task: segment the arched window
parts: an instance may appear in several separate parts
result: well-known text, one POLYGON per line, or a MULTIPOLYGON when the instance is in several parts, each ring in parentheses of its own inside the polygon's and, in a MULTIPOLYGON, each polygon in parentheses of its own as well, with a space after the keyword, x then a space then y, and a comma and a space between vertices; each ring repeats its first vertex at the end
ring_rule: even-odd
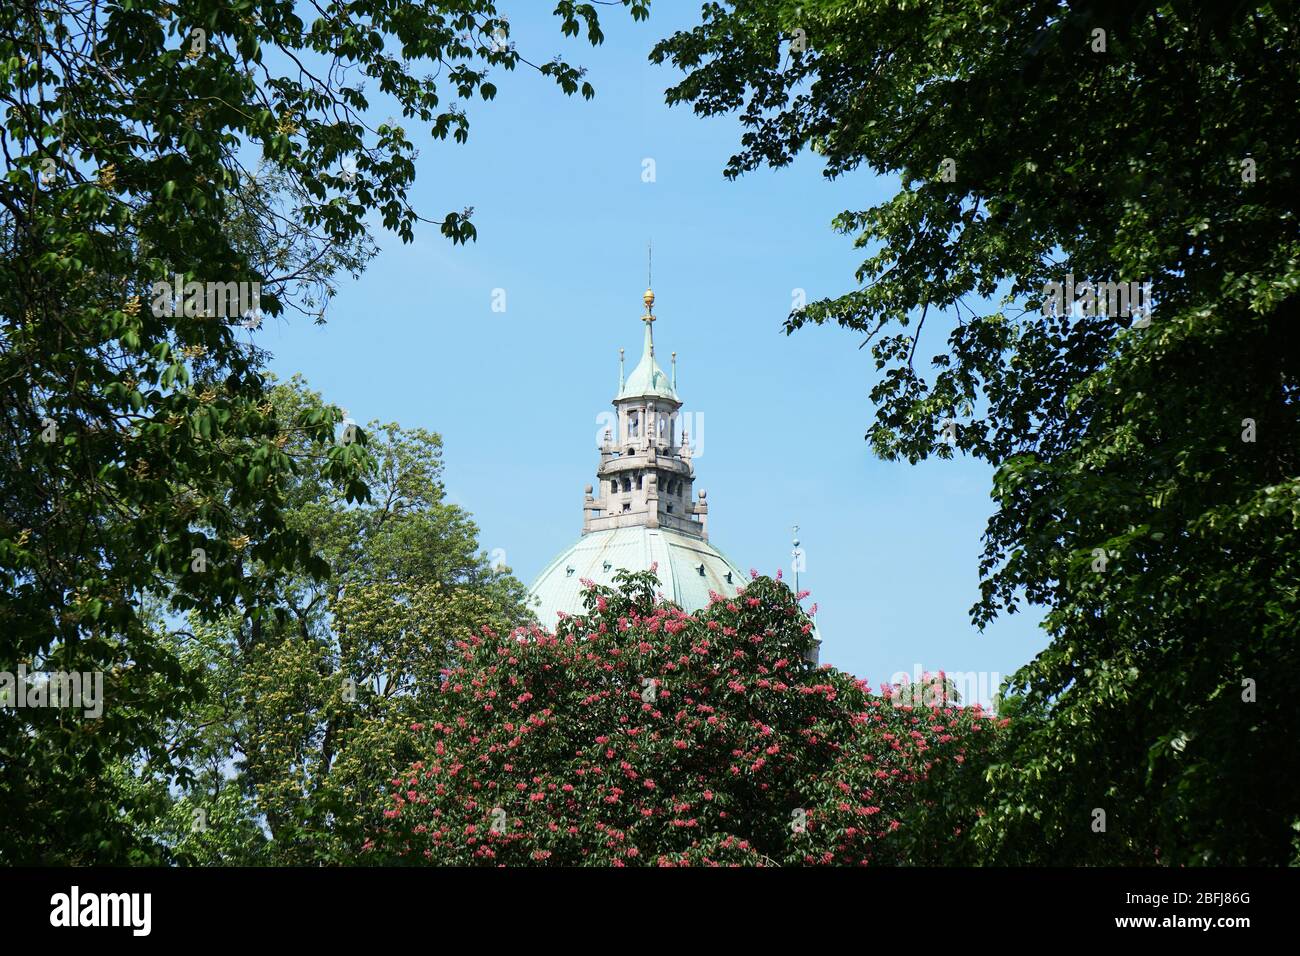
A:
POLYGON ((633 411, 628 413, 628 431, 629 437, 637 437, 639 433, 639 412, 633 411))

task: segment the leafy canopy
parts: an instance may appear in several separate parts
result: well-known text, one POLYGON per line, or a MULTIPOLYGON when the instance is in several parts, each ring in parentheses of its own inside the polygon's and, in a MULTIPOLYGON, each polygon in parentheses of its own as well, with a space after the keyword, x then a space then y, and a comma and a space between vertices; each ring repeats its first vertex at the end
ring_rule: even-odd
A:
MULTIPOLYGON (((283 520, 296 466, 283 446, 292 436, 305 438, 322 461, 318 474, 355 502, 365 500, 365 441, 335 442, 342 414, 328 405, 283 419, 268 398, 256 328, 292 308, 321 317, 338 270, 359 268, 368 255, 367 221, 374 219, 409 242, 421 217, 406 200, 416 169, 405 120, 441 139, 466 140, 469 101, 494 98, 493 71, 529 66, 568 94, 594 95, 581 70, 559 59, 533 64, 516 49, 493 0, 441 3, 365 0, 304 5, 286 0, 42 0, 0 7, 0 157, 0 668, 104 672, 108 708, 98 723, 55 710, 0 712, 0 859, 107 863, 141 859, 117 808, 124 798, 105 769, 121 760, 143 760, 162 772, 173 757, 162 744, 165 724, 195 700, 199 688, 141 611, 149 597, 212 617, 256 612, 259 585, 246 566, 327 573, 307 534, 283 520), (178 309, 155 285, 260 283, 260 303, 231 307, 189 295, 178 309), (388 108, 403 118, 377 119, 388 108)), ((560 0, 554 9, 562 34, 602 41, 594 5, 560 0)), ((475 237, 468 209, 445 213, 436 225, 454 243, 475 237)), ((622 0, 634 18, 646 17, 646 0, 622 0)))
POLYGON ((830 180, 859 167, 900 177, 897 193, 875 207, 846 209, 833 224, 865 252, 852 289, 789 314, 786 329, 833 322, 869 341, 879 377, 871 393, 876 413, 867 436, 878 455, 914 461, 961 451, 987 460, 997 468, 974 619, 981 626, 1024 601, 1046 605, 1050 647, 1012 677, 1008 691, 1023 704, 1022 743, 988 771, 989 805, 977 834, 986 859, 1001 862, 1279 863, 1295 856, 1300 795, 1277 782, 1300 775, 1300 718, 1288 698, 1300 675, 1300 427, 1299 236, 1297 232, 1300 33, 1295 4, 1006 0, 900 4, 862 0, 747 0, 705 5, 700 24, 659 42, 651 57, 686 71, 667 97, 704 115, 737 112, 746 128, 726 175, 787 165, 805 148, 820 157, 830 180), (1151 283, 1155 304, 1148 323, 1116 306, 1041 310, 1046 283, 1151 283), (924 369, 926 318, 952 329, 924 369), (1098 809, 1110 813, 1105 834, 1093 829, 1098 809))

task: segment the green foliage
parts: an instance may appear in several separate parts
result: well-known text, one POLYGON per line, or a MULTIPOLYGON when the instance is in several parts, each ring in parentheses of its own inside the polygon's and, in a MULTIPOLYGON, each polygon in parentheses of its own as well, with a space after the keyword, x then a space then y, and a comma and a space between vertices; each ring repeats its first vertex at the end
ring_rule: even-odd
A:
MULTIPOLYGON (((192 633, 183 636, 181 656, 188 667, 203 674, 206 705, 178 723, 175 740, 185 743, 194 783, 161 839, 175 839, 178 857, 188 862, 291 865, 350 861, 368 820, 377 816, 382 787, 395 762, 413 757, 409 726, 436 693, 455 633, 478 626, 509 628, 527 619, 522 586, 478 549, 476 528, 464 510, 443 501, 441 439, 425 431, 373 424, 364 433, 367 465, 362 477, 372 494, 368 502, 354 506, 323 477, 308 445, 288 442, 285 452, 306 458, 283 515, 286 525, 309 536, 314 550, 333 570, 322 580, 253 562, 244 569, 258 595, 248 610, 209 623, 195 618, 192 633), (191 819, 197 810, 205 810, 206 829, 191 833, 191 819)), ((297 379, 272 390, 271 403, 288 414, 307 414, 322 402, 297 379)))
MULTIPOLYGON (((493 0, 444 3, 356 0, 303 7, 288 0, 217 2, 53 0, 0 7, 0 98, 4 103, 0 189, 0 667, 105 673, 108 706, 100 720, 83 720, 66 710, 0 711, 0 862, 131 862, 151 848, 135 848, 106 781, 108 768, 126 762, 150 780, 170 775, 175 754, 163 744, 167 723, 196 702, 202 686, 142 614, 150 600, 218 622, 260 613, 263 584, 248 566, 319 576, 326 571, 304 530, 285 521, 297 465, 280 443, 289 433, 312 449, 315 476, 355 502, 366 500, 364 444, 335 442, 339 410, 319 405, 300 418, 277 415, 249 329, 259 315, 225 315, 206 301, 175 309, 154 283, 260 283, 263 317, 275 318, 291 307, 321 318, 338 270, 359 270, 372 250, 365 228, 371 216, 409 242, 420 217, 406 200, 414 175, 414 146, 398 119, 376 122, 370 113, 390 107, 440 140, 466 141, 469 115, 454 99, 493 98, 492 70, 531 66, 566 93, 594 94, 580 70, 558 59, 534 67, 516 50, 493 0)), ((602 40, 594 6, 563 0, 554 8, 563 34, 602 40)), ((469 209, 448 212, 435 224, 454 243, 475 237, 469 209)), ((634 17, 646 15, 645 0, 623 0, 634 17)))
POLYGON ((760 576, 738 594, 691 615, 654 599, 658 583, 654 572, 619 572, 615 588, 588 585, 586 615, 563 620, 554 635, 534 626, 501 636, 488 628, 457 643, 455 659, 425 717, 413 724, 422 759, 395 768, 389 807, 361 859, 467 865, 664 865, 881 864, 902 862, 902 818, 923 795, 925 780, 938 765, 964 762, 967 746, 994 737, 994 725, 977 710, 945 705, 904 705, 888 694, 876 695, 848 674, 809 664, 811 623, 786 585, 760 576))
POLYGON ((788 164, 805 146, 823 158, 830 179, 863 165, 902 178, 897 194, 871 209, 842 212, 834 225, 867 251, 854 290, 790 314, 787 329, 832 322, 865 335, 880 370, 869 442, 885 458, 950 457, 945 421, 956 421, 955 447, 997 467, 975 622, 982 625, 1025 600, 1046 606, 1051 646, 1010 679, 1007 702, 1021 711, 1004 753, 987 768, 988 800, 975 834, 988 862, 1235 864, 1283 863, 1293 858, 1300 792, 1279 782, 1300 777, 1300 720, 1288 693, 1300 680, 1300 421, 1296 413, 1300 384, 1300 238, 1296 230, 1300 22, 1293 4, 971 2, 921 3, 756 0, 705 6, 701 25, 660 42, 652 56, 688 71, 668 96, 706 115, 739 110, 747 130, 726 174, 788 164), (1045 282, 1152 282, 1154 309, 1148 324, 1112 308, 1043 314, 1045 282), (928 314, 944 313, 955 326, 928 379, 913 363, 928 314), (1104 834, 1091 826, 1098 808, 1108 813, 1104 834))

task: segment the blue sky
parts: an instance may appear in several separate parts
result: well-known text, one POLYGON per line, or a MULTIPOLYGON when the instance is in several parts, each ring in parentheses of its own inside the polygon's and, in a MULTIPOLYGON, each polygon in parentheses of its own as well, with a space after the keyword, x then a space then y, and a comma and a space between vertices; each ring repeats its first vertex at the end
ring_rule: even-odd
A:
MULTIPOLYGON (((965 459, 914 466, 875 460, 863 438, 872 413, 868 393, 878 374, 859 337, 838 328, 810 328, 787 338, 781 327, 797 287, 811 299, 848 290, 861 256, 828 224, 844 208, 864 209, 892 195, 897 183, 862 172, 828 183, 812 154, 779 172, 761 171, 729 183, 720 172, 740 140, 735 118, 699 119, 686 107, 665 107, 663 93, 677 75, 645 59, 656 39, 691 23, 695 4, 657 4, 648 23, 636 24, 618 8, 603 12, 606 43, 597 49, 561 36, 546 4, 505 4, 520 53, 539 63, 559 52, 588 68, 596 99, 569 98, 530 69, 500 74, 495 102, 471 104, 468 145, 440 142, 406 124, 420 152, 412 204, 427 217, 472 205, 480 238, 468 247, 454 247, 429 225, 410 246, 379 230, 380 253, 358 281, 344 280, 325 327, 300 319, 270 322, 257 336, 282 376, 298 372, 360 423, 375 419, 438 431, 444 438, 448 497, 474 513, 484 550, 505 549, 507 562, 525 584, 580 534, 582 489, 595 478, 597 420, 616 392, 620 346, 633 365, 640 353, 647 241, 653 241, 657 356, 678 353, 678 386, 688 412, 704 416, 703 454, 696 458, 696 488, 709 491, 711 541, 743 568, 789 569, 791 526, 798 523, 824 640, 822 659, 878 684, 896 672, 921 668, 1009 673, 1046 645, 1036 613, 1013 615, 978 633, 966 614, 977 595, 979 538, 990 510, 990 468, 965 459), (493 289, 506 290, 506 312, 492 312, 493 289), (655 182, 642 182, 644 159, 655 162, 655 182)), ((931 321, 917 358, 941 351, 945 330, 931 321)))

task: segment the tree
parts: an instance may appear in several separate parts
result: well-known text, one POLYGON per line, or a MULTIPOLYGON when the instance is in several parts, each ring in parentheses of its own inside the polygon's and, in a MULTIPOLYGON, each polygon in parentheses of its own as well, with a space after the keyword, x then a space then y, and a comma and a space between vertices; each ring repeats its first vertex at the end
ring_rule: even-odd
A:
MULTIPOLYGON (((287 527, 281 517, 295 465, 278 443, 294 428, 323 456, 321 477, 363 501, 364 441, 335 443, 340 411, 320 407, 302 422, 275 419, 253 337, 259 323, 295 306, 317 315, 328 297, 330 268, 347 266, 371 212, 407 242, 421 216, 405 200, 414 175, 413 146, 398 119, 375 123, 372 83, 395 110, 441 139, 465 140, 470 126, 463 101, 496 96, 491 71, 531 65, 567 93, 594 94, 580 70, 558 59, 533 66, 516 50, 492 0, 439 4, 361 0, 313 5, 305 22, 291 0, 100 3, 83 0, 44 0, 0 9, 0 156, 0 541, 0 668, 103 673, 109 706, 97 722, 60 710, 0 710, 0 861, 126 862, 155 851, 132 846, 117 807, 108 766, 136 759, 164 772, 172 757, 163 744, 165 725, 193 702, 198 685, 148 624, 142 608, 152 599, 217 619, 253 608, 258 584, 241 572, 246 563, 326 574, 302 530, 287 527), (244 213, 274 193, 287 199, 250 230, 244 213), (259 194, 256 177, 280 184, 259 194)), ((563 0, 555 8, 562 33, 602 41, 594 6, 563 0)), ((436 225, 454 243, 475 236, 468 209, 446 214, 436 225)), ((624 0, 633 17, 646 16, 645 0, 624 0)))
POLYGON ((587 614, 562 620, 554 635, 536 626, 501 635, 486 627, 458 642, 456 660, 446 671, 435 706, 413 725, 422 759, 397 767, 390 782, 391 800, 361 859, 443 864, 612 865, 878 864, 901 861, 895 842, 902 820, 934 766, 964 759, 967 746, 993 736, 994 724, 977 709, 871 694, 865 684, 842 672, 809 664, 811 622, 786 585, 758 576, 733 599, 714 598, 709 607, 692 615, 657 599, 654 571, 616 574, 616 588, 587 585, 587 614))
POLYGON ((1300 468, 1297 181, 1292 161, 1300 131, 1296 9, 1272 4, 970 2, 915 4, 751 1, 705 6, 701 24, 658 43, 651 57, 687 71, 667 97, 704 115, 740 111, 746 131, 726 175, 788 164, 806 146, 821 157, 829 179, 861 166, 902 178, 897 194, 871 209, 844 211, 834 225, 870 251, 857 273, 859 287, 789 314, 786 331, 833 321, 869 340, 880 376, 869 440, 878 455, 915 461, 962 451, 997 466, 974 621, 981 626, 1024 601, 1046 605, 1050 647, 1011 678, 1007 691, 1018 714, 1004 758, 988 767, 988 808, 975 833, 988 862, 1279 864, 1297 857, 1300 793, 1276 783, 1300 775, 1300 720, 1288 693, 1300 678, 1300 468), (927 317, 945 316, 954 327, 928 378, 913 365, 927 317))
MULTIPOLYGON (((308 463, 293 486, 283 517, 288 526, 301 529, 334 572, 324 581, 253 562, 244 569, 259 594, 249 610, 210 622, 194 616, 191 629, 176 635, 179 656, 186 667, 204 675, 204 703, 174 725, 171 745, 185 754, 194 785, 185 788, 184 809, 161 826, 159 841, 174 846, 180 861, 194 863, 297 865, 351 860, 369 819, 378 816, 385 783, 395 762, 415 757, 409 726, 432 703, 456 633, 481 626, 508 629, 529 620, 522 585, 480 551, 470 515, 443 500, 441 441, 435 434, 374 423, 367 429, 370 464, 363 477, 372 493, 369 502, 353 506, 308 463)), ((271 402, 290 418, 324 403, 297 378, 272 389, 271 402)), ((309 446, 287 447, 309 459, 309 446)))

